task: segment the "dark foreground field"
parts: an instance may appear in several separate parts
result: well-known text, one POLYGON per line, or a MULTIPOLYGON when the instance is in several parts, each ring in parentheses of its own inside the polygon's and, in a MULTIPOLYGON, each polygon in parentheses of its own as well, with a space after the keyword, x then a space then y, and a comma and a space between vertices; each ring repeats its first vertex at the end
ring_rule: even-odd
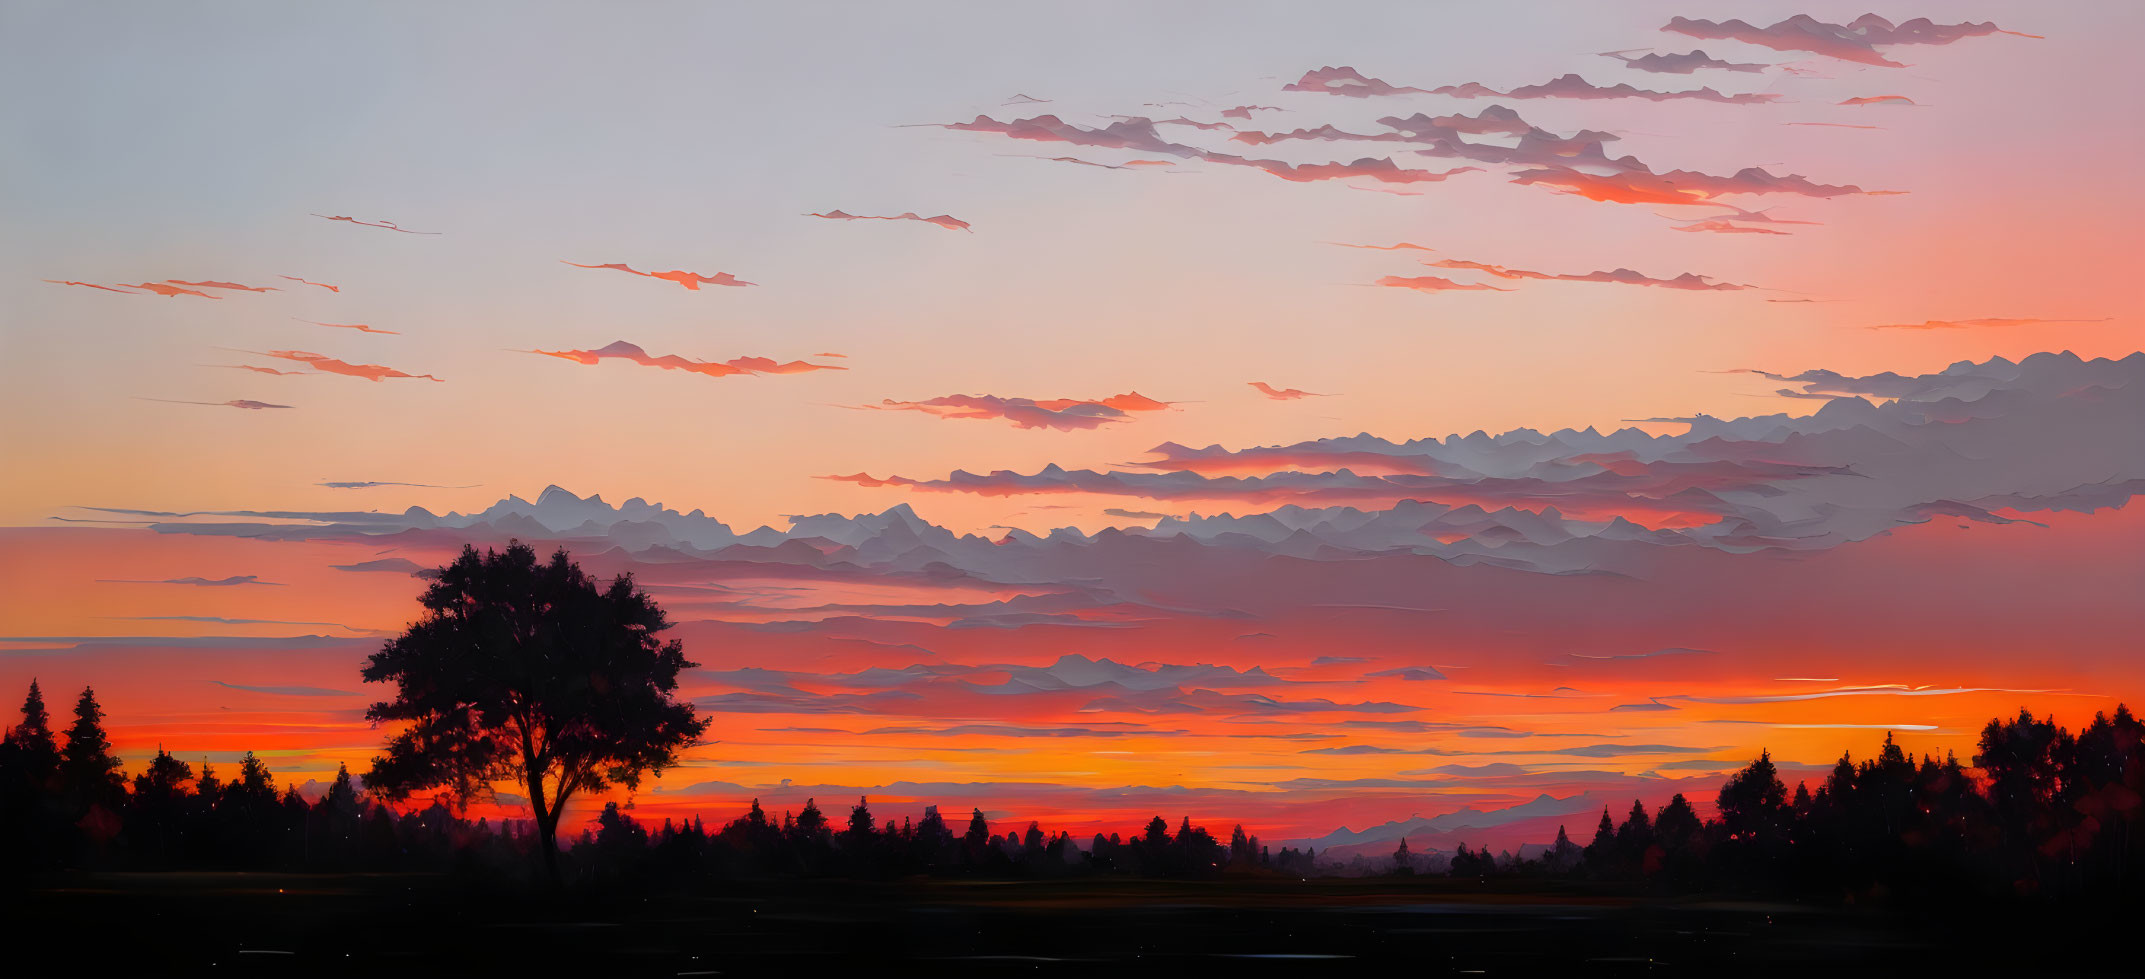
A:
POLYGON ((54 957, 30 975, 558 975, 628 976, 885 974, 980 975, 1304 975, 1404 969, 1407 975, 1824 975, 1981 974, 2010 959, 2033 975, 2060 957, 2081 962, 2106 933, 2065 936, 2009 916, 1980 922, 1972 909, 1916 922, 1895 914, 1723 900, 1658 901, 1585 888, 1440 879, 1180 882, 1111 879, 1031 882, 823 882, 734 885, 728 890, 599 901, 584 898, 550 901, 459 886, 429 875, 71 874, 8 891, 7 924, 16 948, 54 957))

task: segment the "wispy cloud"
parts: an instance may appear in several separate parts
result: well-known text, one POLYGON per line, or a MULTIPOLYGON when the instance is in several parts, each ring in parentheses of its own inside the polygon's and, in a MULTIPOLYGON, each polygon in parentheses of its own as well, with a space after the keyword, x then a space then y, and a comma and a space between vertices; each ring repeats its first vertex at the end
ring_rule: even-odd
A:
POLYGON ((1493 291, 1508 292, 1513 290, 1482 283, 1462 283, 1436 276, 1415 276, 1409 277, 1388 275, 1377 279, 1374 284, 1381 287, 1402 288, 1422 292, 1467 291, 1493 291))
POLYGON ((923 217, 913 212, 905 212, 891 216, 883 216, 851 214, 838 209, 826 212, 811 213, 805 216, 827 219, 851 221, 860 220, 895 221, 914 221, 930 224, 950 230, 973 231, 968 222, 943 214, 931 217, 923 217))
POLYGON ((1297 400, 1309 397, 1325 397, 1330 395, 1293 388, 1278 389, 1263 381, 1254 381, 1247 384, 1252 387, 1268 398, 1274 400, 1297 400))
POLYGON ((614 263, 590 265, 561 260, 565 264, 579 268, 617 270, 638 276, 654 278, 675 283, 690 291, 699 291, 702 284, 738 287, 752 286, 757 284, 739 279, 729 272, 719 272, 711 276, 703 274, 676 270, 657 272, 644 272, 622 263, 614 263))
POLYGON ((2113 318, 2082 319, 2013 318, 1974 318, 1955 320, 1928 320, 1921 323, 1902 323, 1873 325, 1865 328, 1871 330, 1900 330, 1923 331, 1971 329, 2066 323, 2086 323, 2109 322, 2113 318))
POLYGON ((348 216, 332 216, 315 213, 312 215, 333 222, 341 222, 356 225, 384 229, 403 233, 425 235, 438 235, 443 233, 436 232, 415 231, 403 228, 391 221, 364 221, 348 216))
POLYGON ((282 583, 261 580, 257 575, 234 575, 219 579, 208 579, 196 576, 165 579, 98 579, 99 583, 166 584, 205 587, 229 587, 253 585, 281 585, 282 583))
POLYGON ((279 409, 289 409, 294 406, 269 403, 252 400, 240 399, 223 402, 209 402, 141 397, 137 400, 194 405, 230 407, 248 410, 279 409))
POLYGON ((355 364, 316 353, 292 350, 273 350, 258 353, 267 356, 306 364, 319 372, 351 376, 377 382, 387 379, 424 379, 438 382, 444 380, 428 374, 413 374, 397 369, 375 364, 355 364))

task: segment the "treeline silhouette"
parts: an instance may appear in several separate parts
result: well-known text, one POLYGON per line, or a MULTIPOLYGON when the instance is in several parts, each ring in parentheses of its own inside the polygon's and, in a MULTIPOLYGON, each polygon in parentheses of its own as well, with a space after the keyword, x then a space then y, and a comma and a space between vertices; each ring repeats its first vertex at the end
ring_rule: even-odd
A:
MULTIPOLYGON (((1459 846, 1450 854, 1399 849, 1383 867, 1338 862, 1289 847, 1275 852, 1237 826, 1225 842, 1184 818, 1174 829, 1158 815, 1136 833, 1076 840, 1031 822, 1021 831, 997 833, 978 809, 957 826, 929 806, 921 819, 879 820, 861 797, 838 824, 813 802, 777 817, 759 806, 719 828, 693 820, 646 823, 610 802, 559 858, 566 880, 585 884, 686 884, 708 878, 973 876, 1038 878, 1115 874, 1186 878, 1362 872, 1606 880, 1671 890, 1767 890, 1819 895, 1908 899, 2011 895, 2065 898, 2129 892, 2145 870, 2145 846, 2131 843, 2145 803, 2145 726, 2121 705, 2075 734, 2028 712, 1987 723, 1972 768, 1953 757, 1910 759, 1888 736, 1875 757, 1857 762, 1845 754, 1821 784, 1787 789, 1767 753, 1726 780, 1708 820, 1680 793, 1653 812, 1636 800, 1620 823, 1607 808, 1583 847, 1560 827, 1554 844, 1518 856, 1459 846)), ((345 768, 315 801, 277 783, 267 765, 249 751, 227 778, 204 760, 199 769, 163 750, 129 781, 113 757, 93 691, 83 690, 66 731, 55 735, 40 689, 32 682, 19 719, 0 740, 0 865, 12 874, 73 868, 138 870, 445 871, 536 878, 543 838, 527 820, 470 820, 443 803, 392 808, 362 791, 345 768)))

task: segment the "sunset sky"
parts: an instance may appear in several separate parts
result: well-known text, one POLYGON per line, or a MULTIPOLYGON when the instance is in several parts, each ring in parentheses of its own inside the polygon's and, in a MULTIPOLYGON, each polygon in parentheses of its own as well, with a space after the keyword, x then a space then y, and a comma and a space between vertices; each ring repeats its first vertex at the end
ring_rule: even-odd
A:
POLYGON ((2145 103, 2129 50, 2145 26, 2139 5, 1964 2, 1868 10, 1865 3, 1644 3, 1006 4, 773 5, 488 3, 166 7, 17 2, 0 11, 0 265, 0 696, 40 680, 57 713, 93 683, 130 771, 162 746, 222 766, 252 748, 295 784, 363 768, 388 735, 365 724, 358 664, 417 614, 418 576, 468 544, 566 546, 594 572, 631 572, 666 605, 692 660, 683 692, 714 720, 707 743, 633 800, 645 816, 845 804, 868 792, 882 815, 945 808, 1090 833, 1183 814, 1289 841, 1473 807, 1513 843, 1680 790, 1698 800, 1762 748, 1796 773, 1895 735, 1912 751, 1971 753, 1982 721, 2024 706, 2080 723, 2145 683, 2145 446, 2145 290, 2139 290, 2145 103))

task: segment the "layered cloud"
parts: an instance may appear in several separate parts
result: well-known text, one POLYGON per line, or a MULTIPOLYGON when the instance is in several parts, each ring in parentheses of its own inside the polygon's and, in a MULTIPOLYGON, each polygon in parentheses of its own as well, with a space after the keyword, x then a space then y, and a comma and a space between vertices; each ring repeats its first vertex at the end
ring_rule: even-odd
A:
POLYGON ((1632 57, 1632 51, 1603 52, 1602 56, 1617 59, 1627 67, 1651 73, 1690 74, 1702 69, 1735 71, 1749 73, 1760 73, 1772 66, 1758 63, 1735 63, 1713 58, 1701 49, 1680 54, 1647 53, 1637 57, 1632 57))
POLYGON ((971 419, 1003 419, 1020 428, 1045 428, 1063 431, 1092 429, 1108 424, 1130 420, 1134 412, 1157 411, 1169 408, 1170 403, 1154 400, 1134 391, 1097 400, 1066 399, 1041 400, 989 395, 952 395, 917 401, 884 400, 880 404, 857 406, 869 410, 920 412, 942 418, 971 419))
POLYGON ((1364 76, 1353 67, 1343 66, 1326 66, 1304 73, 1298 81, 1283 86, 1282 91, 1320 93, 1356 98, 1410 94, 1429 94, 1425 89, 1394 86, 1380 79, 1364 76))
POLYGON ((938 128, 994 134, 1016 139, 1155 153, 1219 165, 1256 169, 1295 183, 1363 177, 1385 183, 1403 184, 1440 181, 1471 167, 1441 172, 1402 168, 1388 158, 1363 158, 1351 162, 1305 163, 1250 159, 1237 155, 1220 153, 1165 139, 1156 131, 1154 122, 1144 117, 1122 117, 1099 129, 1073 125, 1052 114, 1003 122, 982 115, 967 123, 936 124, 938 128))
POLYGON ((1637 88, 1626 83, 1603 86, 1592 84, 1576 73, 1568 73, 1547 82, 1523 86, 1501 92, 1474 82, 1436 88, 1432 93, 1466 99, 1489 97, 1524 99, 1639 99, 1656 102, 1682 100, 1708 101, 1729 104, 1765 104, 1780 100, 1782 96, 1775 93, 1753 93, 1725 94, 1709 87, 1679 91, 1660 91, 1637 88))
POLYGON ((699 374, 710 377, 720 377, 751 374, 793 374, 824 370, 847 370, 843 366, 819 364, 803 361, 778 362, 764 357, 740 357, 721 362, 697 361, 677 355, 651 355, 637 345, 622 340, 591 350, 533 350, 527 352, 594 366, 606 359, 622 360, 643 366, 699 374))
POLYGON ((1864 194, 1897 193, 1890 191, 1869 191, 1855 185, 1825 185, 1796 174, 1780 176, 1761 168, 1747 168, 1727 177, 1681 170, 1657 173, 1646 170, 1632 170, 1600 175, 1565 166, 1550 166, 1516 171, 1512 175, 1514 183, 1545 186, 1596 201, 1618 203, 1685 204, 1705 203, 1718 196, 1742 194, 1790 194, 1822 198, 1864 194))
POLYGON ((1904 67, 1903 63, 1886 58, 1876 48, 1897 45, 1943 45, 1967 38, 2001 33, 2024 37, 2038 36, 2003 30, 1991 23, 1936 24, 1926 18, 1916 18, 1897 24, 1873 14, 1866 14, 1842 26, 1799 14, 1762 28, 1736 18, 1719 22, 1675 16, 1661 30, 1705 40, 1727 39, 1788 52, 1808 52, 1844 61, 1883 67, 1904 67))
POLYGON ((1627 284, 1693 291, 1732 291, 1756 288, 1748 285, 1712 281, 1706 276, 1684 273, 1667 279, 1652 277, 1625 268, 1585 273, 1548 273, 1455 259, 1424 260, 1422 264, 1437 268, 1481 271, 1499 278, 1627 284))

